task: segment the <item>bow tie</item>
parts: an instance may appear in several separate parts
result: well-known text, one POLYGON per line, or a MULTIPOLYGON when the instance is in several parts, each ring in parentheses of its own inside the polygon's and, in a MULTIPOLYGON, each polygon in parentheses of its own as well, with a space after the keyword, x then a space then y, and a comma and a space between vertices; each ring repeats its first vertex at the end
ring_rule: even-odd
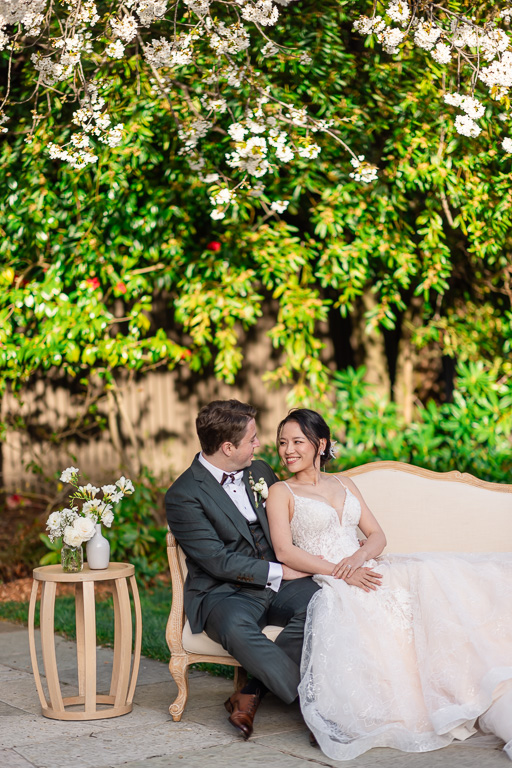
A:
POLYGON ((223 473, 223 475, 221 480, 221 484, 222 486, 226 483, 236 483, 241 479, 242 473, 243 472, 238 472, 236 473, 223 473))

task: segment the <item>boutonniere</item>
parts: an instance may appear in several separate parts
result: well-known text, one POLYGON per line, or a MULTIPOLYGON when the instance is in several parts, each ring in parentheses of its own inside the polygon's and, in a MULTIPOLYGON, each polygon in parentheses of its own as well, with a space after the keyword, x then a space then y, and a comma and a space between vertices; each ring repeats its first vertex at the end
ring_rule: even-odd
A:
POLYGON ((260 497, 264 502, 268 496, 268 487, 266 482, 262 476, 257 482, 254 479, 251 472, 249 472, 249 484, 253 492, 255 503, 256 508, 258 509, 260 497))

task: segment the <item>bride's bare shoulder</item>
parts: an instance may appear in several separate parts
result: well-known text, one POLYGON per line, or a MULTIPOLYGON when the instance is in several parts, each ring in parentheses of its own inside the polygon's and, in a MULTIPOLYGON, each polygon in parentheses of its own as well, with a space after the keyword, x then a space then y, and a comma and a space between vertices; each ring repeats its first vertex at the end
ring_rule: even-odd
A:
POLYGON ((288 484, 284 481, 278 481, 271 485, 269 489, 269 494, 270 492, 274 495, 290 495, 290 490, 288 484))
POLYGON ((347 487, 354 492, 358 492, 357 486, 351 478, 341 472, 335 473, 330 473, 332 477, 336 477, 343 485, 347 487))

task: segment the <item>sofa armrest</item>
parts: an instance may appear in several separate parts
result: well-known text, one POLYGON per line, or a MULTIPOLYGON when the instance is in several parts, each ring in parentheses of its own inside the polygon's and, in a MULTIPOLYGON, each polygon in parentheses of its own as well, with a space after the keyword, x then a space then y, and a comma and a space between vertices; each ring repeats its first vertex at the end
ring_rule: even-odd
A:
POLYGON ((184 653, 182 641, 183 628, 185 622, 183 590, 184 592, 184 581, 180 565, 179 546, 170 529, 167 534, 167 552, 171 577, 172 597, 171 609, 166 629, 166 640, 169 648, 172 655, 179 655, 184 653))

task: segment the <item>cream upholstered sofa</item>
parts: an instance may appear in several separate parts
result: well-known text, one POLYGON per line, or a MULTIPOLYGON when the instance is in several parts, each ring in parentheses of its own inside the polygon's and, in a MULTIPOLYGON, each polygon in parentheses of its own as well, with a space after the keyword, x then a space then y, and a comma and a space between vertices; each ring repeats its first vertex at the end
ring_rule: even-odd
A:
MULTIPOLYGON (((403 463, 390 461, 365 464, 347 471, 346 475, 352 478, 385 531, 387 539, 386 553, 429 551, 496 552, 510 551, 512 547, 512 486, 482 481, 468 474, 458 472, 438 473, 403 463)), ((202 661, 235 666, 235 687, 242 687, 246 674, 235 659, 204 633, 193 635, 183 610, 183 589, 187 571, 184 554, 170 531, 167 536, 167 548, 172 581, 172 605, 166 632, 166 638, 171 654, 169 668, 178 688, 178 696, 168 709, 174 721, 181 719, 188 697, 188 666, 202 661)), ((271 639, 275 639, 281 628, 269 626, 263 630, 271 639)))

